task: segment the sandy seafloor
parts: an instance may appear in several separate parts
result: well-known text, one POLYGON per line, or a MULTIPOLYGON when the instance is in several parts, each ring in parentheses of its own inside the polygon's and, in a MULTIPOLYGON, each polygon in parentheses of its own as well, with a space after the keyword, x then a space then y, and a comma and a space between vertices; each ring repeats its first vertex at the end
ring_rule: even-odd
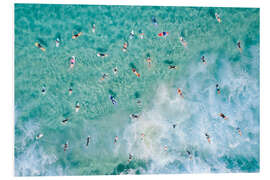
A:
POLYGON ((117 6, 55 5, 23 4, 15 4, 15 150, 15 176, 79 175, 140 174, 215 173, 240 172, 259 172, 260 155, 259 128, 260 123, 259 100, 259 8, 226 8, 117 6), (75 67, 71 70, 68 65, 72 55, 76 57, 75 67), (46 48, 45 53, 34 46, 36 41, 46 48), (81 36, 72 40, 72 33, 82 32, 81 36), (179 41, 181 35, 187 43, 186 49, 179 41), (127 51, 123 53, 122 49, 124 41, 128 41, 127 51), (99 52, 108 54, 108 57, 102 58, 95 56, 99 52), (158 32, 169 32, 168 37, 159 37, 158 32), (149 54, 152 60, 150 68, 145 60, 149 54), (142 75, 138 78, 132 71, 132 66, 142 75), (80 110, 76 114, 75 109, 76 102, 80 102, 80 110), (117 104, 113 105, 110 99, 110 94, 115 97, 117 104), (129 114, 138 114, 140 119, 131 119, 129 114), (184 98, 177 95, 177 88, 181 88, 184 98), (150 19, 155 15, 158 25, 154 25, 150 19), (221 118, 218 113, 223 113, 228 117, 227 121, 221 118), (222 20, 219 24, 215 17, 216 11, 222 20), (216 83, 220 86, 221 94, 216 93, 216 83), (55 39, 60 38, 60 46, 56 48, 55 39), (130 40, 129 35, 133 29, 136 35, 130 40), (242 54, 237 47, 237 41, 241 42, 242 54), (87 136, 92 136, 88 147, 86 147, 87 136), (210 145, 204 134, 208 133, 211 139, 210 145), (64 125, 60 122, 69 117, 68 123, 64 125), (96 32, 92 33, 92 24, 96 24, 96 32), (204 54, 207 64, 202 63, 201 58, 204 54), (168 65, 174 65, 178 68, 169 70, 168 65), (108 75, 102 82, 100 79, 104 73, 108 75), (36 136, 41 133, 45 136, 37 140, 36 136), (140 30, 145 34, 142 40, 139 35, 140 30), (64 153, 64 145, 68 141, 68 148, 64 153), (43 85, 46 89, 46 94, 41 93, 43 85), (115 135, 119 137, 118 142, 114 144, 115 135), (73 90, 71 95, 67 92, 71 86, 73 90), (241 128, 242 136, 238 134, 237 128, 241 128), (129 153, 134 157, 128 163, 129 153), (117 66, 118 74, 112 73, 117 66), (146 134, 141 140, 142 133, 146 134), (168 149, 164 150, 165 145, 168 149))

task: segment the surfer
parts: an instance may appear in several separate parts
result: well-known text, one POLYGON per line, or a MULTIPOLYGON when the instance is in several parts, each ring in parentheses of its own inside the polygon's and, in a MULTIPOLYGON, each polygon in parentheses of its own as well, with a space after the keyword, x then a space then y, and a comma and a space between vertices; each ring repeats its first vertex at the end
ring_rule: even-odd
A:
POLYGON ((204 64, 206 64, 205 56, 202 56, 201 59, 204 64))
POLYGON ((158 25, 157 21, 155 17, 156 16, 152 16, 152 22, 156 27, 158 25))
POLYGON ((43 135, 44 134, 40 133, 36 136, 36 139, 39 139, 43 137, 43 135))
POLYGON ((216 84, 216 90, 219 95, 220 93, 220 89, 218 84, 216 84))
POLYGON ((74 34, 72 31, 72 39, 75 39, 82 35, 82 32, 77 33, 79 34, 74 34))
POLYGON ((138 77, 140 77, 140 75, 136 70, 135 68, 132 68, 132 72, 138 77))
POLYGON ((241 45, 239 40, 237 43, 238 50, 239 48, 240 54, 242 51, 241 45))
POLYGON ((67 90, 69 91, 69 95, 71 95, 73 90, 72 91, 72 87, 71 87, 67 90))
POLYGON ((180 88, 177 88, 177 93, 182 97, 184 97, 182 92, 180 88))
POLYGON ((182 45, 185 47, 187 46, 187 42, 184 40, 182 36, 179 38, 179 39, 182 45))
POLYGON ((221 118, 222 117, 224 119, 228 119, 228 117, 227 117, 222 113, 219 114, 221 118))
POLYGON ((132 114, 129 116, 133 119, 138 119, 140 117, 138 116, 140 115, 132 114))
POLYGON ((58 36, 56 39, 56 47, 59 47, 60 43, 60 38, 58 36))
POLYGON ((114 104, 114 105, 118 102, 116 101, 114 96, 110 95, 110 98, 113 104, 114 104))
POLYGON ((218 22, 221 23, 221 19, 219 15, 217 14, 219 13, 215 13, 215 16, 218 22))
POLYGON ((149 55, 146 60, 148 64, 148 67, 151 67, 151 59, 149 55))
POLYGON ((109 54, 99 53, 96 55, 99 57, 107 57, 108 55, 109 54))
POLYGON ((73 57, 70 59, 70 68, 72 69, 74 67, 75 63, 76 59, 75 61, 75 56, 71 56, 73 57))
POLYGON ((141 133, 141 140, 144 140, 145 134, 143 133, 141 133))
POLYGON ((239 127, 235 129, 237 130, 239 135, 242 136, 242 133, 239 127))
POLYGON ((102 79, 101 77, 101 81, 102 81, 107 77, 109 76, 107 74, 103 74, 102 79))
POLYGON ((206 133, 205 134, 205 135, 210 145, 211 141, 210 136, 206 133))
POLYGON ((47 87, 43 86, 41 91, 43 95, 46 94, 46 88, 47 87))
POLYGON ((62 122, 60 123, 65 124, 68 122, 69 118, 65 118, 67 119, 62 120, 62 122))
POLYGON ((118 140, 118 136, 115 136, 114 140, 114 144, 116 144, 118 140))
POLYGON ((135 35, 134 30, 132 30, 129 35, 129 38, 132 39, 133 39, 135 35))
POLYGON ((129 157, 128 162, 130 162, 131 161, 133 156, 131 156, 133 155, 129 153, 129 157))
POLYGON ((142 30, 139 30, 139 34, 141 40, 142 39, 144 38, 144 34, 142 30))
POLYGON ((95 32, 96 27, 94 23, 92 26, 92 32, 95 33, 95 32))
POLYGON ((67 141, 64 145, 64 153, 68 148, 68 143, 67 141))
POLYGON ((113 73, 116 74, 118 73, 118 70, 116 66, 113 70, 113 73))
POLYGON ((168 36, 169 32, 162 32, 157 35, 161 37, 164 36, 164 37, 168 36))
POLYGON ((186 151, 191 161, 192 157, 191 152, 187 150, 188 151, 186 151))
POLYGON ((122 49, 125 53, 127 51, 128 43, 126 42, 124 42, 123 49, 122 49))
POLYGON ((37 47, 43 51, 47 50, 39 43, 37 41, 35 44, 36 48, 37 47))
POLYGON ((169 69, 177 69, 177 66, 173 65, 171 65, 170 64, 169 69))
POLYGON ((75 111, 78 112, 80 108, 79 102, 77 102, 75 107, 75 111))
POLYGON ((86 144, 87 148, 90 142, 91 137, 89 136, 88 135, 86 144))

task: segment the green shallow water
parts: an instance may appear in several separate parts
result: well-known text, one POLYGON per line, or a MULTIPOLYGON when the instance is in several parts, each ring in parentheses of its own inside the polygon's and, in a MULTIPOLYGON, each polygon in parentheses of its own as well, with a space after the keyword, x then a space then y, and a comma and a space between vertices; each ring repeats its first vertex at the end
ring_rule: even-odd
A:
POLYGON ((259 9, 251 8, 227 8, 119 6, 53 5, 25 4, 15 4, 15 155, 15 176, 44 175, 93 175, 130 173, 139 174, 221 172, 257 172, 259 168, 259 9), (206 146, 203 134, 207 129, 216 142, 213 146, 206 146), (230 121, 217 123, 217 115, 221 111, 231 116, 230 121), (135 138, 142 132, 146 133, 146 140, 142 146, 135 138), (194 156, 193 164, 187 161, 185 151, 188 147, 194 156), (133 113, 142 114, 140 121, 133 122, 128 116, 133 113), (181 101, 176 96, 176 90, 179 86, 183 91, 185 98, 181 101), (218 98, 215 94, 215 83, 221 84, 222 93, 218 98), (73 70, 69 69, 70 56, 76 56, 76 63, 73 70), (239 125, 243 131, 243 138, 236 137, 235 130, 239 125), (183 47, 178 39, 182 35, 188 44, 187 48, 183 47), (46 49, 45 53, 36 47, 34 42, 40 42, 46 49), (160 153, 165 143, 170 149, 168 154, 160 153), (223 21, 219 24, 215 19, 215 12, 219 13, 223 21), (244 52, 239 53, 236 44, 239 39, 244 52), (139 79, 132 72, 133 66, 142 75, 139 79), (147 55, 151 55, 152 63, 150 69, 146 61, 147 55), (109 57, 101 58, 96 56, 98 52, 107 53, 109 57), (114 94, 118 105, 113 105, 109 96, 114 94), (131 164, 127 163, 129 152, 135 157, 131 164), (166 38, 156 36, 163 31, 170 33, 166 38), (123 52, 122 48, 125 41, 129 42, 127 52, 123 52), (89 147, 85 147, 87 135, 92 137, 89 147), (151 21, 152 16, 156 17, 159 26, 154 26, 151 21), (61 38, 60 47, 55 46, 56 36, 61 38), (72 32, 83 34, 76 39, 72 39, 72 32), (63 146, 67 140, 70 148, 64 153, 63 146), (75 109, 76 102, 80 103, 81 109, 76 114, 75 109), (208 65, 202 64, 200 58, 204 54, 208 65), (170 126, 176 122, 178 130, 174 132, 170 126), (39 132, 45 135, 39 140, 34 139, 39 132), (139 39, 139 29, 144 32, 144 39, 139 39), (177 70, 169 70, 168 65, 177 65, 177 70), (130 40, 129 35, 133 29, 136 37, 130 40), (105 72, 109 76, 103 81, 99 80, 105 72), (120 137, 116 146, 113 142, 115 135, 120 137), (70 119, 66 125, 62 125, 61 121, 66 118, 70 119), (230 146, 232 140, 238 144, 235 149, 230 146), (46 86, 46 95, 41 94, 42 86, 46 86), (94 34, 91 29, 93 22, 97 26, 94 34), (68 96, 68 90, 72 85, 73 91, 72 95, 68 96), (112 73, 115 67, 119 68, 117 74, 112 73), (135 102, 139 100, 143 102, 139 105, 135 102))

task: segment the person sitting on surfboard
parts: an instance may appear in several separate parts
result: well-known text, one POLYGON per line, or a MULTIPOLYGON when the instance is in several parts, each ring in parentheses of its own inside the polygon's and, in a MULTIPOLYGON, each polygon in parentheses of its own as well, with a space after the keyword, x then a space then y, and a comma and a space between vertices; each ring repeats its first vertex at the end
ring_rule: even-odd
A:
POLYGON ((77 102, 75 108, 75 112, 78 112, 80 108, 79 102, 77 102))
POLYGON ((115 144, 116 144, 118 140, 118 136, 115 136, 114 143, 115 144))
POLYGON ((36 42, 35 45, 37 47, 43 51, 47 50, 43 47, 42 46, 40 43, 36 42))
POLYGON ((72 34, 72 39, 76 39, 78 37, 82 35, 82 32, 77 33, 79 34, 74 34, 72 31, 73 36, 72 34))
POLYGON ((117 102, 114 97, 115 96, 110 95, 110 98, 113 104, 115 105, 117 102))
POLYGON ((161 37, 164 36, 164 37, 168 36, 169 32, 162 32, 157 35, 161 37))
POLYGON ((156 26, 158 25, 157 21, 155 17, 156 16, 152 16, 152 20, 151 18, 153 24, 156 26))
POLYGON ((242 133, 239 127, 235 129, 237 130, 239 135, 242 136, 242 133))
POLYGON ((56 39, 56 47, 59 47, 60 43, 60 38, 58 36, 56 39))

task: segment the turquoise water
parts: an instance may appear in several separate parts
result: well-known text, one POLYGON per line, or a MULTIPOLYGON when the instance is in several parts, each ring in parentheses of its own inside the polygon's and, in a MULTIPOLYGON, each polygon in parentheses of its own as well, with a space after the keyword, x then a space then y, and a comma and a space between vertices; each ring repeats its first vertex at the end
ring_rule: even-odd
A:
POLYGON ((259 138, 259 9, 251 8, 227 8, 118 6, 55 5, 23 4, 15 4, 15 172, 15 176, 134 174, 211 173, 244 172, 259 172, 260 155, 259 138), (74 68, 70 69, 70 60, 73 55, 77 59, 74 68), (47 51, 42 51, 35 46, 35 42, 39 42, 47 51), (72 32, 76 33, 83 32, 78 38, 72 40, 72 32), (179 40, 181 35, 187 43, 186 49, 179 40), (122 51, 124 41, 128 41, 127 52, 122 51), (162 31, 169 32, 167 37, 158 37, 162 31), (139 114, 139 119, 131 119, 129 114, 139 114), (138 78, 132 71, 132 67, 142 75, 138 78), (218 113, 224 113, 228 118, 227 120, 220 118, 218 113), (149 54, 152 59, 150 68, 146 60, 149 54), (114 96, 117 104, 111 104, 110 95, 114 96), (107 53, 107 57, 98 57, 96 53, 107 53), (211 144, 206 140, 205 133, 210 134, 211 144), (216 83, 220 86, 221 94, 216 93, 216 83), (135 36, 130 40, 129 33, 134 29, 135 36), (177 95, 177 88, 181 89, 184 97, 177 95), (241 42, 242 54, 237 47, 237 41, 241 42), (154 25, 151 19, 155 15, 158 25, 154 25), (80 103, 80 110, 75 112, 76 102, 80 103), (221 24, 215 18, 216 12, 220 15, 221 24), (56 47, 55 39, 60 38, 60 46, 56 47), (140 29, 145 34, 142 40, 139 34, 140 29), (168 65, 175 65, 178 69, 169 69, 168 65), (43 138, 35 139, 39 133, 43 134, 43 138), (88 136, 92 137, 88 146, 86 146, 88 136), (64 153, 64 145, 68 141, 68 148, 64 153), (205 56, 206 64, 202 63, 201 56, 205 56), (69 119, 65 125, 60 122, 67 118, 69 119), (116 66, 119 72, 115 75, 113 70, 116 66), (114 137, 118 135, 118 142, 114 144, 114 137), (242 136, 238 134, 237 128, 241 128, 242 136), (129 153, 134 157, 128 163, 129 153), (92 32, 92 24, 96 25, 95 32, 92 32), (73 91, 70 96, 68 91, 71 86, 73 91), (101 80, 103 74, 108 74, 105 79, 101 80), (47 93, 41 93, 44 86, 47 93), (144 133, 144 140, 140 137, 144 133))

